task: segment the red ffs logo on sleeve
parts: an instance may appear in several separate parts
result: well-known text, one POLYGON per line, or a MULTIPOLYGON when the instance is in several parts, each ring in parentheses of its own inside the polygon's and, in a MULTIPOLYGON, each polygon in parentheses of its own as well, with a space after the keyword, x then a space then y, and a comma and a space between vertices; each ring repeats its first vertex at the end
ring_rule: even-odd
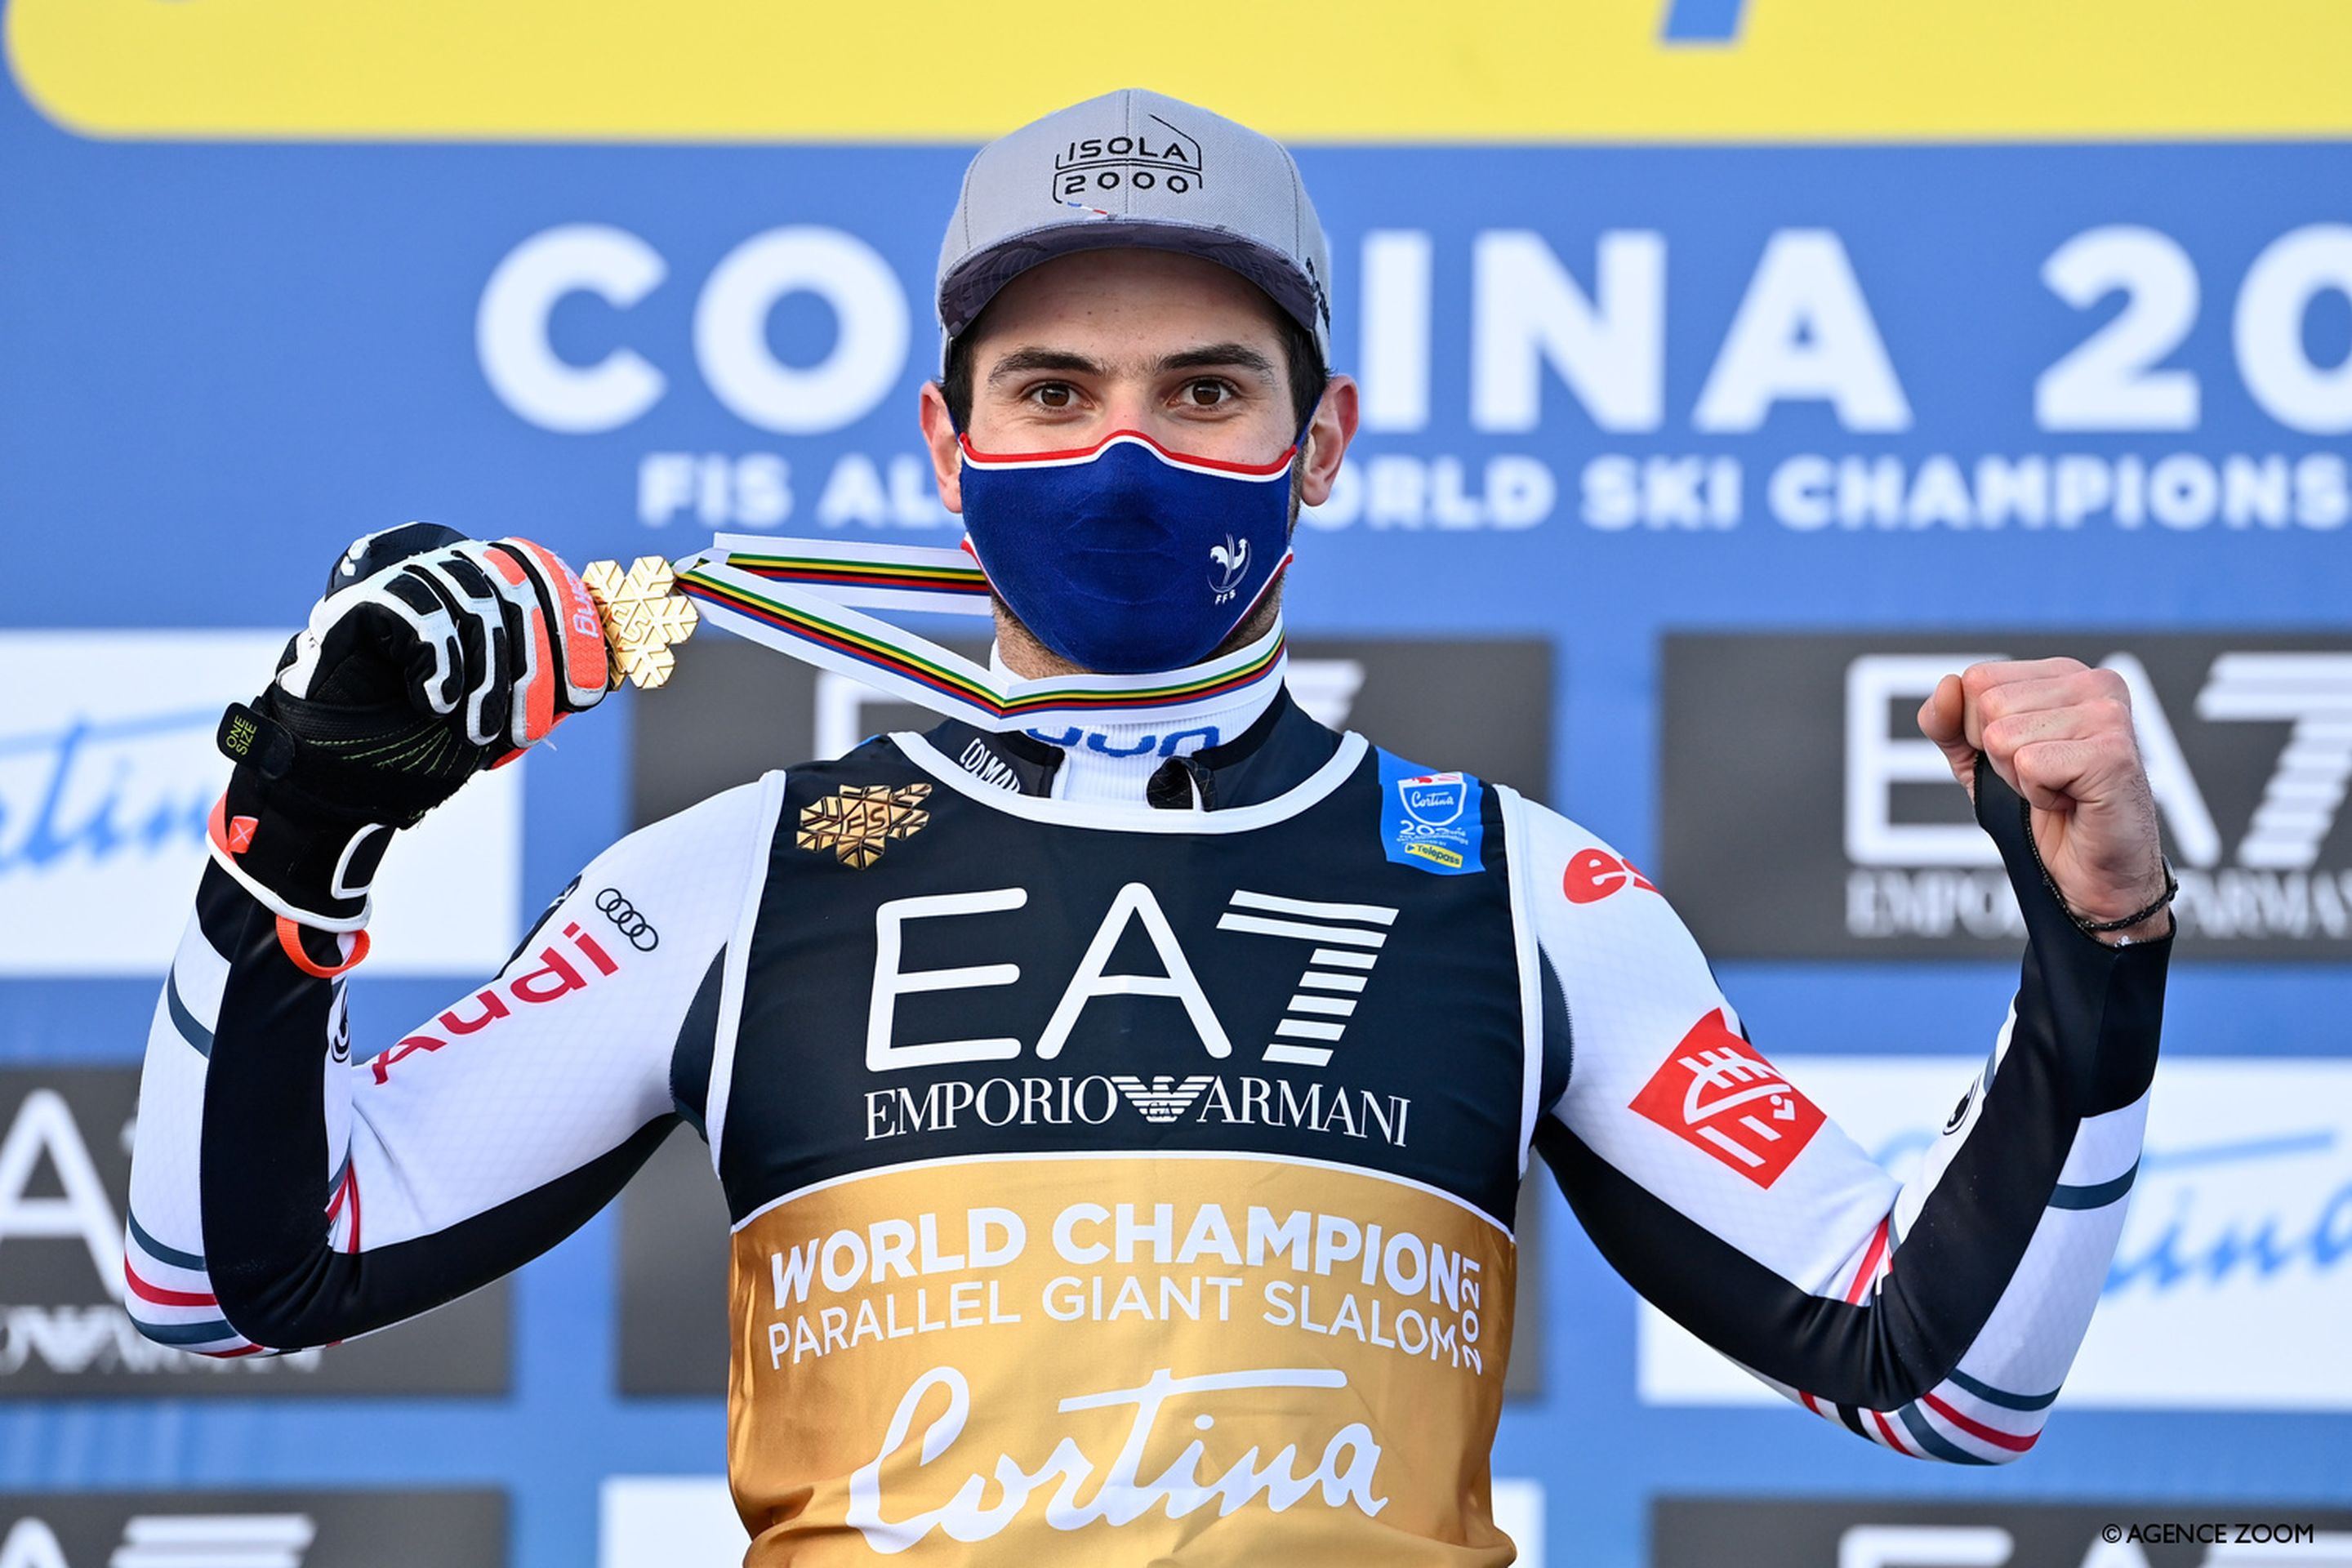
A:
POLYGON ((1728 1025, 1720 1008, 1695 1024, 1631 1103, 1631 1109, 1708 1153, 1760 1187, 1770 1187, 1824 1122, 1823 1114, 1728 1025))

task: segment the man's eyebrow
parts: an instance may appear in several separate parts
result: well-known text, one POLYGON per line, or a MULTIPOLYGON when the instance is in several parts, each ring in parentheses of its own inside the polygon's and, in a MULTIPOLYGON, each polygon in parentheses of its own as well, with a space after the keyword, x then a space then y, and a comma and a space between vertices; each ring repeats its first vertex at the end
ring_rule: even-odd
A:
MULTIPOLYGON (((1153 367, 1156 374, 1217 368, 1236 368, 1251 372, 1270 383, 1276 378, 1276 365, 1265 353, 1239 342, 1223 342, 1175 352, 1160 358, 1153 367)), ((1109 368, 1102 363, 1071 351, 1032 345, 1011 350, 991 366, 987 379, 992 384, 1024 374, 1039 372, 1055 372, 1100 377, 1109 374, 1109 368)))
POLYGON ((1105 374, 1104 367, 1097 362, 1072 352, 1033 346, 1013 350, 1000 359, 990 370, 988 379, 992 384, 1020 374, 1041 371, 1054 371, 1098 376, 1105 374))
POLYGON ((1182 351, 1164 356, 1157 363, 1161 374, 1177 371, 1215 368, 1239 367, 1254 372, 1269 382, 1276 378, 1276 368, 1273 361, 1257 350, 1239 342, 1228 342, 1182 351))

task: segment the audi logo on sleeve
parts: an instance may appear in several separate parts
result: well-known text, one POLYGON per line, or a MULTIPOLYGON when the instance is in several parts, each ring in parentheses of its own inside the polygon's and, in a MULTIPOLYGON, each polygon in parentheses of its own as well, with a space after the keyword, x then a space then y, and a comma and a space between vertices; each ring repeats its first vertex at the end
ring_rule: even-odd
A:
POLYGON ((660 945, 658 933, 647 918, 618 889, 608 887, 600 890, 594 901, 595 906, 635 949, 641 952, 652 952, 660 945))

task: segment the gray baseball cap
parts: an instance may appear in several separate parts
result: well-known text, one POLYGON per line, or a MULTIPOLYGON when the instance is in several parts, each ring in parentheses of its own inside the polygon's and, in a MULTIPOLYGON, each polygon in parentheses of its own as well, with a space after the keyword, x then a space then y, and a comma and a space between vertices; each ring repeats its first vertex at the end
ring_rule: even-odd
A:
POLYGON ((1239 272, 1311 332, 1322 358, 1329 360, 1328 250, 1321 226, 1288 151, 1269 137, 1180 100, 1128 88, 1058 110, 982 147, 970 164, 940 253, 936 290, 943 347, 974 321, 997 291, 1019 273, 1055 257, 1082 250, 1126 247, 1165 249, 1198 256, 1239 272))

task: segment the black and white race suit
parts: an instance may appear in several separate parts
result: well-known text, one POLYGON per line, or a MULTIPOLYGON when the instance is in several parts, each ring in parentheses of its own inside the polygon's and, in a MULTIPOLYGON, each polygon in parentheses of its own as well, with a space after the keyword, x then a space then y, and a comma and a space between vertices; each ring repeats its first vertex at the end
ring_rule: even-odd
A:
POLYGON ((1150 805, 1059 799, 1051 747, 950 724, 767 776, 629 836, 583 871, 498 975, 374 1052, 342 1060, 343 984, 299 973, 250 895, 211 868, 156 1012, 145 1068, 130 1219, 131 1302, 150 1335, 210 1354, 265 1353, 347 1339, 425 1310, 516 1268, 601 1209, 679 1118, 702 1133, 733 1219, 730 1465, 754 1563, 1503 1563, 1513 1550, 1489 1517, 1488 1458, 1513 1333, 1514 1198, 1531 1154, 1548 1163, 1599 1249, 1652 1302, 1794 1401, 1906 1455, 1999 1463, 2032 1447, 2094 1310, 2139 1154, 2169 942, 2109 948, 2077 931, 2039 879, 2017 799, 1992 781, 1979 811, 2009 864, 2032 933, 2020 985, 1980 1071, 1913 1180, 1899 1186, 1768 1062, 1657 888, 1594 834, 1503 787, 1403 763, 1276 700, 1242 734, 1158 770, 1150 805))

